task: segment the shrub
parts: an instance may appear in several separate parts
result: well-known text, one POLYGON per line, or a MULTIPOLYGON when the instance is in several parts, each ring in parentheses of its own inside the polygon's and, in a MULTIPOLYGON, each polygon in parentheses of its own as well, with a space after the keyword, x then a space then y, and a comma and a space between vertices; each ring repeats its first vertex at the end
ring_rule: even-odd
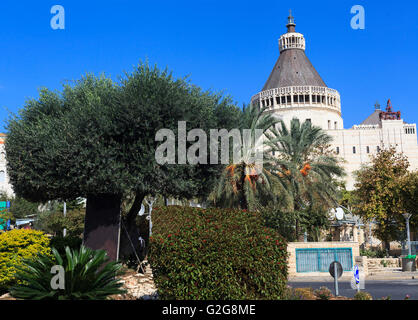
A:
POLYGON ((259 214, 235 210, 211 209, 204 210, 196 208, 171 206, 162 208, 156 208, 153 212, 153 235, 150 240, 151 246, 149 259, 153 269, 155 282, 158 288, 159 296, 163 299, 199 299, 203 300, 234 299, 282 299, 286 288, 287 270, 287 258, 286 243, 278 233, 271 229, 263 227, 259 214))
POLYGON ((80 237, 68 236, 64 237, 60 236, 57 236, 52 238, 50 242, 50 246, 51 248, 55 248, 61 255, 65 254, 65 248, 68 247, 73 250, 80 249, 81 243, 82 245, 82 240, 80 237))
POLYGON ((111 295, 126 293, 121 289, 122 283, 118 281, 116 277, 121 274, 122 265, 115 262, 109 262, 105 250, 99 250, 96 251, 83 246, 78 250, 71 250, 68 246, 65 250, 65 255, 61 256, 57 250, 53 249, 53 256, 47 255, 39 255, 37 259, 23 260, 23 267, 20 267, 17 276, 23 280, 23 284, 12 287, 10 294, 14 297, 20 299, 42 300, 46 299, 63 300, 102 300, 111 295), (61 265, 65 271, 64 289, 59 288, 54 290, 51 286, 51 281, 55 274, 51 274, 51 268, 56 265, 61 265))
POLYGON ((82 235, 84 230, 85 212, 85 208, 80 208, 82 209, 76 209, 69 211, 64 219, 64 225, 67 230, 67 235, 69 236, 78 237, 82 235))
POLYGON ((362 256, 366 256, 369 258, 384 258, 389 256, 387 250, 379 249, 361 249, 360 251, 360 255, 362 256))
POLYGON ((326 287, 321 287, 321 288, 314 291, 314 295, 320 300, 329 300, 333 297, 332 293, 330 289, 326 287))
POLYGON ((373 300, 372 296, 368 293, 364 291, 359 291, 361 292, 357 292, 354 297, 354 300, 373 300))
POLYGON ((316 300, 316 297, 312 288, 297 288, 293 290, 293 295, 299 297, 299 300, 316 300))
POLYGON ((49 211, 41 212, 38 216, 35 222, 35 227, 45 232, 58 236, 63 234, 63 229, 66 228, 68 236, 79 236, 83 233, 84 227, 85 209, 75 209, 68 212, 64 218, 63 211, 49 211))
POLYGON ((33 258, 38 254, 43 254, 47 255, 51 253, 49 246, 50 245, 50 241, 46 235, 41 231, 21 229, 16 229, 0 234, 0 290, 3 291, 7 290, 10 286, 16 283, 20 283, 15 276, 15 272, 17 271, 17 267, 21 265, 23 259, 29 259, 33 258))

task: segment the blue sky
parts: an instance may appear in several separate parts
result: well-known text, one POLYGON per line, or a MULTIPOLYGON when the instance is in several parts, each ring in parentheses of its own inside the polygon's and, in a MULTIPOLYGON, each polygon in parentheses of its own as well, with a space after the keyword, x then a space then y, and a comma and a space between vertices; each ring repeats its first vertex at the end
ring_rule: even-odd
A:
POLYGON ((37 1, 0 1, 0 130, 4 130, 4 124, 10 112, 16 113, 28 98, 37 97, 40 86, 59 90, 64 80, 76 79, 86 72, 104 72, 115 78, 146 58, 153 64, 171 69, 177 77, 190 75, 192 82, 205 89, 223 90, 241 105, 262 88, 279 54, 277 40, 284 31, 289 8, 293 11, 297 25, 296 30, 304 34, 307 42, 307 55, 328 86, 338 90, 342 99, 342 110, 346 129, 362 121, 372 112, 377 99, 383 107, 390 97, 396 110, 401 110, 405 122, 418 122, 417 94, 418 48, 418 24, 416 18, 418 7, 417 1, 320 1, 210 1, 206 0, 184 1, 153 1, 129 0, 111 1, 41 0, 37 1), (354 30, 350 28, 351 7, 357 4, 363 5, 366 13, 366 30, 354 30), (54 30, 50 27, 51 7, 57 3, 65 8, 65 30, 54 30))

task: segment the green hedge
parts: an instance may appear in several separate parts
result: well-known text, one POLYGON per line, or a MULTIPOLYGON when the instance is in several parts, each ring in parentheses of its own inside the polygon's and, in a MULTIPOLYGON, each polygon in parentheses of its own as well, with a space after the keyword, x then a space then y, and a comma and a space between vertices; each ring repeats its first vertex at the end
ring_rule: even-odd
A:
POLYGON ((196 208, 171 206, 153 209, 153 235, 150 240, 151 246, 149 259, 154 273, 154 279, 158 288, 159 296, 163 299, 198 299, 202 300, 259 299, 282 299, 286 288, 287 276, 287 254, 285 241, 276 231, 263 227, 261 218, 258 214, 234 210, 209 209, 205 210, 196 208))

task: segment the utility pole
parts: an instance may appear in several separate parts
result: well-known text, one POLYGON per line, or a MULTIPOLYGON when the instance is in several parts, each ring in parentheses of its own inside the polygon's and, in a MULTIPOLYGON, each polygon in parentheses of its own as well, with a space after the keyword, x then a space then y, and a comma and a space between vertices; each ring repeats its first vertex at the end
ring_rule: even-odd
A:
POLYGON ((410 236, 409 221, 412 215, 408 213, 403 214, 403 215, 406 220, 407 237, 408 245, 408 253, 410 257, 412 253, 411 250, 411 245, 410 236))

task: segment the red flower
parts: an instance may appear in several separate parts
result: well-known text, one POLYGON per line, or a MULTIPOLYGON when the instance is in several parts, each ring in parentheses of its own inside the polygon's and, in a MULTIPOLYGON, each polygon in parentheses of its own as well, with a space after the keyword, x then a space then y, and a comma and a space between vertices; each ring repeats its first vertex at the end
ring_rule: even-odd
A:
POLYGON ((170 234, 166 237, 170 238, 172 235, 170 234))

